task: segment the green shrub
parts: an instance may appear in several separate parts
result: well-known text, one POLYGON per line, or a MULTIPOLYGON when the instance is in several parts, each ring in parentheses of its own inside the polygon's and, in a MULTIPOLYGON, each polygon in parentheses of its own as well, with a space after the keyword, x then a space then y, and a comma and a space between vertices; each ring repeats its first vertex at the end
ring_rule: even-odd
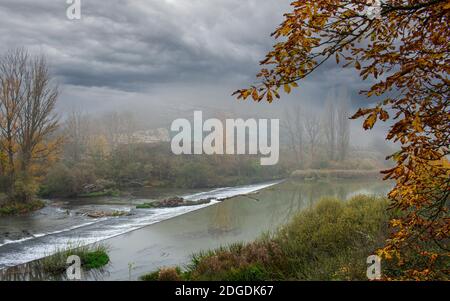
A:
POLYGON ((102 267, 109 263, 109 257, 105 250, 98 250, 90 252, 82 253, 80 258, 82 263, 82 266, 88 270, 93 269, 97 269, 102 267))
POLYGON ((12 196, 9 197, 13 200, 16 200, 22 202, 28 202, 33 199, 33 198, 36 194, 38 190, 38 186, 36 182, 32 177, 25 175, 21 175, 15 180, 14 185, 14 192, 12 196))
POLYGON ((180 187, 195 188, 207 187, 212 186, 212 183, 215 182, 214 179, 216 176, 212 169, 209 165, 199 162, 188 162, 182 166, 179 172, 178 171, 178 176, 176 181, 176 185, 180 187))
POLYGON ((81 261, 81 266, 87 270, 93 269, 97 269, 102 267, 109 263, 109 257, 107 253, 107 247, 103 245, 80 246, 74 245, 69 245, 62 249, 58 249, 52 255, 45 257, 39 261, 40 266, 44 272, 53 275, 57 275, 63 273, 67 268, 67 264, 66 262, 68 257, 74 255, 79 256, 81 261))
POLYGON ((0 216, 18 215, 25 214, 38 210, 44 207, 45 205, 44 201, 38 200, 32 200, 34 201, 24 202, 8 202, 0 206, 0 216))
POLYGON ((387 237, 389 216, 387 210, 387 201, 367 196, 359 196, 352 199, 347 203, 333 199, 322 200, 314 209, 307 210, 299 214, 286 226, 278 234, 273 240, 282 248, 286 260, 282 264, 283 277, 305 280, 344 280, 348 279, 357 280, 366 280, 366 258, 383 245, 387 237))
POLYGON ((86 183, 91 183, 93 180, 92 169, 85 165, 75 165, 70 167, 60 163, 52 167, 49 171, 39 190, 39 195, 43 197, 71 197, 75 196, 82 191, 82 186, 86 183))
POLYGON ((261 264, 252 264, 247 266, 238 268, 231 268, 229 272, 225 274, 223 280, 226 281, 263 281, 269 278, 269 274, 261 264))

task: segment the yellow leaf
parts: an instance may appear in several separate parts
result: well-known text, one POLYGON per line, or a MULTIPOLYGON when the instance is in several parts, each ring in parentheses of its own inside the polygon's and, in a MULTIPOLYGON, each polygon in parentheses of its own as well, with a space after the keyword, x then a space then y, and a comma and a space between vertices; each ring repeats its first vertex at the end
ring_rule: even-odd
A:
POLYGON ((414 119, 412 124, 415 130, 420 133, 421 132, 425 131, 424 130, 422 126, 422 123, 419 117, 417 117, 414 119))
POLYGON ((254 101, 258 101, 259 97, 258 93, 256 89, 253 89, 252 96, 252 97, 254 101))
POLYGON ((369 115, 369 116, 365 121, 363 126, 365 130, 369 129, 372 129, 374 126, 377 119, 377 114, 375 113, 373 113, 369 115))
POLYGON ((289 84, 285 84, 284 86, 284 90, 288 95, 291 91, 291 88, 289 84))
POLYGON ((267 95, 267 99, 270 104, 273 100, 272 92, 269 90, 268 89, 267 95))

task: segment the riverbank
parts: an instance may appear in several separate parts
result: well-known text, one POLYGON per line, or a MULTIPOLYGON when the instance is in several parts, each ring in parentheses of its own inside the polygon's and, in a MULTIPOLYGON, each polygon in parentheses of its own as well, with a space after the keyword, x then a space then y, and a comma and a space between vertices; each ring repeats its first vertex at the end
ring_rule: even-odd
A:
POLYGON ((387 211, 388 203, 387 199, 371 196, 356 196, 347 202, 337 199, 324 199, 315 206, 296 214, 290 222, 272 235, 267 235, 255 241, 246 244, 238 243, 208 251, 203 251, 194 255, 187 265, 180 267, 164 268, 140 277, 145 280, 242 281, 290 280, 367 280, 366 272, 367 268, 366 261, 368 256, 374 254, 377 249, 383 246, 388 236, 388 224, 391 213, 387 211))
POLYGON ((41 200, 32 200, 34 201, 18 203, 19 202, 6 202, 2 204, 0 204, 0 217, 22 215, 31 213, 41 209, 45 206, 45 202, 41 200))
POLYGON ((321 169, 309 169, 307 170, 297 170, 291 173, 291 178, 306 180, 331 179, 382 179, 382 175, 380 170, 343 170, 321 169))

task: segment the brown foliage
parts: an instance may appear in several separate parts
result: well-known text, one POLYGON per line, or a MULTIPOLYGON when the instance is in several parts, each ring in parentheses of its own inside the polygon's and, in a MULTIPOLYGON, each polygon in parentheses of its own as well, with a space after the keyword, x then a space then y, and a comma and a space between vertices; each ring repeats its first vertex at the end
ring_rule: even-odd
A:
POLYGON ((313 72, 328 59, 335 58, 337 63, 345 61, 344 67, 353 66, 364 80, 371 77, 375 82, 369 90, 360 93, 368 97, 390 94, 374 107, 359 110, 352 118, 365 117, 363 128, 372 129, 377 121, 386 121, 392 118, 394 122, 387 135, 387 139, 402 143, 401 150, 391 157, 396 161, 396 166, 385 172, 386 178, 396 180, 396 187, 390 192, 391 207, 399 209, 404 213, 397 219, 392 221, 393 233, 386 246, 380 253, 387 259, 396 259, 399 265, 404 267, 404 274, 398 278, 411 279, 432 279, 449 272, 436 269, 434 263, 438 260, 449 256, 449 224, 448 204, 450 196, 450 168, 447 160, 450 147, 450 116, 449 81, 450 57, 449 28, 450 6, 448 0, 393 0, 383 2, 378 18, 372 18, 364 13, 370 2, 349 0, 318 0, 314 1, 296 1, 292 3, 293 10, 285 15, 285 20, 274 33, 275 38, 282 39, 260 64, 270 66, 259 73, 260 84, 234 92, 240 100, 250 97, 259 102, 264 99, 270 102, 279 97, 280 87, 289 94, 292 87, 298 87, 297 82, 313 72), (406 264, 404 254, 412 252, 423 257, 421 263, 414 266, 406 264), (430 243, 436 246, 430 250, 423 247, 424 243, 430 243))
POLYGON ((0 152, 1 156, 0 165, 0 173, 8 179, 8 196, 16 201, 28 201, 34 190, 34 179, 40 176, 48 163, 54 159, 54 155, 60 143, 60 139, 53 137, 58 125, 54 111, 58 94, 57 87, 52 84, 46 61, 43 57, 32 57, 24 50, 19 49, 8 52, 0 58, 0 152))
POLYGON ((158 278, 159 281, 181 281, 181 278, 178 272, 175 268, 168 268, 166 269, 162 269, 159 271, 158 278))

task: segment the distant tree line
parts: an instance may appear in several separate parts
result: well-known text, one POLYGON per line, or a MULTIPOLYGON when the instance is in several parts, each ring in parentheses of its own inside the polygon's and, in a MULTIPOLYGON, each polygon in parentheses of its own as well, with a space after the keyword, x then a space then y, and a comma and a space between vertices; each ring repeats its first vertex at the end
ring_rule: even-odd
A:
POLYGON ((199 188, 225 186, 245 184, 277 178, 284 177, 287 169, 281 165, 272 167, 260 166, 259 156, 227 156, 215 155, 209 156, 187 155, 177 156, 172 153, 169 142, 143 143, 136 140, 134 134, 139 128, 139 123, 133 114, 125 111, 119 112, 107 112, 99 116, 93 116, 74 109, 65 119, 61 126, 60 132, 64 139, 60 159, 49 171, 43 182, 40 192, 42 196, 76 196, 85 195, 93 191, 110 192, 142 187, 162 187, 199 188))

